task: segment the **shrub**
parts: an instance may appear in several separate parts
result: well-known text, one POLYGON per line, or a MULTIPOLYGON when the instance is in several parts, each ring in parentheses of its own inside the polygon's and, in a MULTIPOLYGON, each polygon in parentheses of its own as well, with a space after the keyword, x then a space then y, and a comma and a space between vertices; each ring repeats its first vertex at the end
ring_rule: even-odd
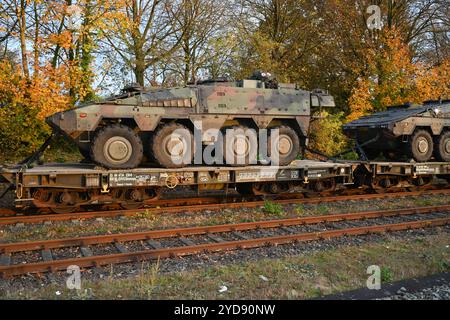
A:
POLYGON ((349 148, 349 139, 343 134, 342 127, 344 118, 344 114, 342 113, 331 115, 326 112, 322 112, 321 118, 316 120, 311 123, 311 130, 310 137, 311 141, 310 145, 311 149, 316 150, 322 153, 330 156, 335 155, 349 148))

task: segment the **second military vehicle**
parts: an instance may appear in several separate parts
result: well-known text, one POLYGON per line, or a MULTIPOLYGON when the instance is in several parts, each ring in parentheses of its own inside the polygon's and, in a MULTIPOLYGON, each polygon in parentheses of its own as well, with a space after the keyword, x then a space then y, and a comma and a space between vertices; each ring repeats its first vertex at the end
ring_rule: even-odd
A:
POLYGON ((425 162, 430 161, 433 157, 437 161, 450 162, 450 100, 440 102, 429 102, 422 105, 407 105, 395 107, 389 107, 387 111, 370 115, 344 125, 343 129, 346 135, 357 140, 360 145, 364 145, 363 150, 369 159, 374 159, 381 153, 394 160, 399 160, 403 157, 413 159, 418 162, 425 162))
MULTIPOLYGON (((278 129, 276 150, 279 154, 279 165, 286 165, 292 162, 307 144, 312 107, 335 107, 334 98, 321 90, 311 92, 298 89, 296 85, 279 83, 270 78, 268 74, 258 73, 248 80, 236 81, 228 81, 224 79, 205 81, 179 88, 157 88, 145 89, 135 86, 125 88, 121 95, 52 115, 46 120, 53 128, 74 140, 85 158, 107 168, 114 169, 126 169, 138 167, 143 161, 151 160, 161 167, 170 168, 180 168, 186 166, 186 162, 173 161, 175 155, 184 155, 187 148, 194 145, 186 145, 186 141, 193 141, 194 130, 201 131, 201 144, 204 146, 216 143, 213 136, 204 133, 212 130, 239 129, 253 129, 257 132, 262 129, 278 129)), ((224 154, 234 152, 244 144, 244 150, 249 141, 223 146, 224 154)), ((191 161, 195 152, 190 152, 191 161)))

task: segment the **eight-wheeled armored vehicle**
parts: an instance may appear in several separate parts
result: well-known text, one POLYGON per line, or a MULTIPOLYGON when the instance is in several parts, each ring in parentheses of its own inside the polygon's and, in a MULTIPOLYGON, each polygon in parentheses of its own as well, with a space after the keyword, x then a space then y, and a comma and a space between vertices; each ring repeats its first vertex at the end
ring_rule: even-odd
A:
POLYGON ((363 149, 369 159, 374 159, 382 152, 385 156, 394 160, 399 160, 405 156, 413 159, 418 162, 426 162, 431 160, 433 156, 436 161, 450 161, 450 100, 440 102, 428 102, 421 105, 412 105, 408 104, 403 106, 391 107, 386 111, 367 116, 344 125, 343 129, 346 135, 357 140, 360 145, 366 144, 363 149))
MULTIPOLYGON (((252 129, 257 132, 262 129, 278 129, 276 148, 269 148, 279 153, 279 165, 286 165, 293 161, 307 144, 312 107, 335 107, 334 98, 322 90, 308 91, 300 90, 293 84, 276 83, 265 74, 259 73, 249 80, 229 81, 225 79, 203 81, 185 87, 144 89, 138 86, 130 86, 124 89, 121 95, 52 115, 46 120, 53 128, 74 140, 83 156, 87 159, 109 169, 126 169, 138 167, 144 161, 150 161, 163 168, 180 168, 186 166, 186 161, 174 161, 174 157, 185 157, 187 148, 194 148, 194 132, 200 132, 202 147, 215 143, 214 130, 222 132, 227 129, 252 129)), ((248 149, 249 141, 238 142, 222 146, 224 153, 231 153, 248 149)), ((196 152, 189 152, 190 161, 196 152)))

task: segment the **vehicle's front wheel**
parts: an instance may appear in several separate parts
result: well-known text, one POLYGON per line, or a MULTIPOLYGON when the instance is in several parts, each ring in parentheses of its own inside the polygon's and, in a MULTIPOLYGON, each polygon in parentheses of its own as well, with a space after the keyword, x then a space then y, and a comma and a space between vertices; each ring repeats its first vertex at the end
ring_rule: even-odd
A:
POLYGON ((143 157, 143 145, 139 136, 129 127, 122 125, 109 125, 109 126, 102 128, 96 135, 93 142, 90 155, 93 161, 101 165, 110 169, 131 169, 139 166, 143 157))
POLYGON ((417 130, 411 137, 408 146, 409 155, 413 158, 418 162, 426 162, 430 160, 433 154, 433 140, 431 135, 428 131, 422 130, 417 130))

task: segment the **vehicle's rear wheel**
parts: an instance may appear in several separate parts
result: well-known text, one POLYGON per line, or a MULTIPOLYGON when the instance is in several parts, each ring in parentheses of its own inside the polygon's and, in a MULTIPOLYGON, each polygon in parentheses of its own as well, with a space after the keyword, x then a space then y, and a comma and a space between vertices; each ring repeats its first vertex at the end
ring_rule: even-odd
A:
POLYGON ((426 162, 430 160, 433 154, 433 140, 431 135, 428 131, 422 130, 417 130, 411 137, 408 146, 409 155, 417 161, 420 162, 426 162))
POLYGON ((445 131, 436 139, 435 144, 435 156, 438 161, 450 162, 450 131, 445 131))
POLYGON ((286 166, 293 162, 297 157, 301 151, 300 140, 295 130, 290 127, 286 126, 281 126, 269 130, 270 135, 268 138, 268 154, 271 158, 271 163, 277 165, 277 161, 280 166, 286 166), (274 151, 276 154, 272 157, 272 137, 273 131, 271 130, 278 130, 278 137, 273 137, 275 140, 274 151))
POLYGON ((143 157, 143 145, 139 136, 129 127, 122 125, 110 125, 100 130, 95 137, 91 149, 90 155, 93 161, 110 169, 131 169, 139 166, 143 157))
POLYGON ((151 148, 155 161, 161 166, 167 168, 182 168, 192 163, 195 152, 195 146, 193 134, 188 128, 183 125, 175 123, 164 125, 158 129, 151 140, 152 142, 151 148))

